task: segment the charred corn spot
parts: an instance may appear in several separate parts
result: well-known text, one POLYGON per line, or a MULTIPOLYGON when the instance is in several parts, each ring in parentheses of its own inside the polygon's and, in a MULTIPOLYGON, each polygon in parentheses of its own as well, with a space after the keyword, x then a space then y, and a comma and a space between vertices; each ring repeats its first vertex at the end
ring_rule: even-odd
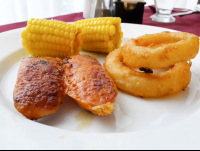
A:
POLYGON ((75 25, 77 27, 81 28, 82 33, 83 49, 89 51, 103 52, 108 53, 120 47, 121 45, 123 34, 121 30, 121 19, 119 18, 112 17, 109 17, 105 18, 100 18, 86 19, 78 21, 72 24, 75 25))
POLYGON ((83 42, 81 31, 81 29, 76 26, 72 24, 68 24, 64 22, 52 20, 39 19, 35 19, 33 18, 28 21, 26 29, 21 33, 23 47, 25 47, 26 52, 33 56, 47 56, 64 58, 67 56, 78 54, 81 50, 83 42))

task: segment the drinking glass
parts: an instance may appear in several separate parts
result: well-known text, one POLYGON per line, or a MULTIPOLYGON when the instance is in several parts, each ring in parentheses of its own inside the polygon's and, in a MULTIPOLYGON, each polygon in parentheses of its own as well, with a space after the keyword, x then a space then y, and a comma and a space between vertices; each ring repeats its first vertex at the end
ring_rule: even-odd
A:
POLYGON ((177 1, 178 0, 153 0, 155 1, 156 13, 155 15, 154 13, 154 15, 150 17, 152 21, 163 22, 167 23, 174 22, 175 22, 176 19, 171 15, 171 13, 177 1))

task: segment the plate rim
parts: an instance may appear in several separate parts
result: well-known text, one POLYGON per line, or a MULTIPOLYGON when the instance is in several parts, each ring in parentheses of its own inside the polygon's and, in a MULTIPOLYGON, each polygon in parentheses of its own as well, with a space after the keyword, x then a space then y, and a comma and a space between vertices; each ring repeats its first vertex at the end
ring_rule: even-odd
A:
MULTIPOLYGON (((54 134, 56 137, 61 135, 63 132, 63 134, 66 138, 62 139, 63 143, 57 143, 63 148, 67 147, 73 149, 78 148, 79 150, 79 147, 70 145, 67 143, 69 146, 64 145, 67 141, 71 142, 69 138, 66 137, 73 137, 78 135, 84 138, 79 140, 80 146, 84 149, 88 149, 88 144, 89 143, 84 140, 86 138, 94 143, 91 148, 95 149, 146 149, 158 149, 165 148, 163 149, 170 148, 187 148, 192 145, 193 145, 194 148, 199 148, 200 146, 199 144, 187 144, 188 139, 184 140, 186 141, 183 145, 182 147, 176 144, 173 144, 173 146, 167 146, 172 142, 168 140, 176 133, 174 130, 178 131, 176 135, 181 135, 181 133, 185 131, 178 128, 180 124, 185 124, 186 126, 190 125, 191 126, 188 122, 188 121, 192 121, 196 124, 194 117, 190 117, 187 121, 180 121, 180 122, 176 124, 171 128, 167 127, 166 129, 165 127, 158 130, 154 130, 151 132, 147 131, 139 132, 115 133, 94 133, 90 134, 90 133, 75 132, 64 130, 59 129, 45 125, 40 124, 37 123, 33 124, 34 123, 34 122, 26 120, 23 120, 19 117, 15 117, 17 118, 12 120, 14 121, 10 121, 7 119, 6 123, 2 126, 0 123, 0 127, 1 126, 5 128, 6 128, 7 125, 9 128, 13 128, 19 124, 19 125, 27 130, 23 125, 23 124, 28 123, 28 125, 32 124, 36 127, 36 130, 42 125, 42 127, 49 127, 46 129, 54 129, 51 131, 55 131, 59 134, 54 134), (155 136, 159 137, 163 132, 164 131, 170 132, 170 128, 174 134, 167 133, 163 133, 165 134, 165 136, 164 140, 170 142, 159 141, 160 143, 164 146, 159 145, 155 142, 151 143, 153 142, 151 141, 158 141, 157 138, 156 140, 152 139, 152 137, 156 132, 155 136), (145 142, 141 143, 137 140, 143 140, 141 139, 145 137, 148 137, 143 141, 145 142), (106 144, 99 143, 99 141, 102 141, 106 144), (10 124, 10 123, 14 124, 11 126, 6 124, 10 124), (124 139, 120 139, 121 137, 126 138, 124 139), (92 140, 96 138, 96 141, 92 140), (130 142, 131 139, 134 142, 130 142), (144 143, 147 146, 143 146, 144 143), (110 139, 114 139, 112 140, 110 142, 110 139), (86 144, 83 144, 84 141, 86 144), (173 127, 177 127, 174 129, 173 127), (128 146, 123 146, 126 145, 128 146)), ((130 26, 134 25, 139 26, 163 29, 164 30, 177 31, 165 28, 146 25, 131 24, 127 23, 122 23, 122 26, 126 26, 126 25, 130 26)), ((25 27, 21 27, 23 28, 20 28, 0 33, 0 39, 3 34, 7 35, 5 34, 21 31, 26 28, 25 27)), ((2 112, 6 113, 8 117, 12 119, 12 115, 8 110, 1 106, 1 101, 0 103, 0 113, 2 112)), ((4 135, 0 135, 0 140, 5 138, 2 137, 3 136, 7 135, 0 129, 0 133, 4 133, 4 135)), ((0 57, 0 61, 11 53, 7 52, 7 54, 2 57, 0 57)), ((54 139, 50 139, 48 140, 53 142, 55 140, 59 141, 59 139, 52 138, 54 139)), ((55 145, 51 144, 53 149, 54 148, 58 146, 56 145, 55 145)), ((200 117, 200 111, 198 114, 197 112, 197 117, 200 117)), ((5 146, 5 144, 1 145, 7 147, 13 147, 11 146, 5 146)), ((23 129, 19 128, 19 132, 23 131, 21 130, 23 129)), ((29 147, 30 143, 24 147, 29 147)), ((18 145, 19 149, 23 147, 18 145)), ((200 135, 200 131, 196 133, 200 135)), ((196 139, 191 139, 195 142, 196 139)), ((42 148, 42 145, 40 145, 39 148, 42 148)), ((200 127, 200 122, 198 122, 199 125, 200 127)), ((1 118, 3 116, 0 116, 0 120, 1 118)), ((1 96, 0 94, 0 98, 1 100, 1 96)), ((4 142, 5 140, 1 141, 4 142)), ((47 133, 46 130, 45 133, 47 133)), ((20 133, 15 133, 18 134, 20 133)))

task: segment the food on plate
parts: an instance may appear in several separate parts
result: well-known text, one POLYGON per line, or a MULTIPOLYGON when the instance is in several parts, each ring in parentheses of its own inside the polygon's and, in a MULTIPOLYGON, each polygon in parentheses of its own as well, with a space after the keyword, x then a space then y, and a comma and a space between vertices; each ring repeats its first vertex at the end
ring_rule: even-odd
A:
POLYGON ((86 19, 80 20, 74 23, 73 24, 79 28, 80 28, 82 32, 83 44, 83 50, 85 50, 95 52, 99 52, 108 53, 113 51, 121 46, 123 34, 121 30, 121 20, 120 18, 110 17, 103 17, 105 18, 100 18, 86 19))
POLYGON ((27 25, 26 29, 22 32, 21 37, 23 38, 22 43, 25 48, 26 48, 26 52, 30 54, 32 56, 47 56, 64 58, 68 56, 79 54, 82 48, 82 41, 80 29, 73 25, 60 21, 41 19, 31 19, 27 24, 27 25))
POLYGON ((14 90, 13 96, 15 108, 22 114, 29 119, 35 120, 52 114, 56 112, 60 106, 63 98, 65 94, 64 90, 64 86, 63 71, 61 64, 62 60, 57 58, 43 57, 31 57, 23 60, 20 67, 18 74, 17 81, 14 90))
POLYGON ((171 67, 171 69, 165 72, 155 73, 149 73, 139 72, 131 69, 130 67, 126 66, 122 63, 122 59, 120 55, 121 51, 121 48, 118 49, 110 53, 107 57, 104 65, 106 69, 107 73, 108 72, 115 82, 118 88, 127 92, 135 96, 147 98, 148 97, 160 97, 170 95, 179 92, 187 87, 190 82, 191 76, 190 68, 191 64, 186 62, 180 62, 171 67))
POLYGON ((58 58, 46 57, 32 57, 24 59, 21 65, 19 70, 16 84, 14 89, 13 96, 15 108, 22 114, 29 119, 35 120, 52 114, 56 112, 60 106, 65 93, 75 99, 78 103, 83 109, 88 110, 95 114, 102 115, 107 115, 112 113, 114 109, 114 104, 118 91, 116 86, 109 75, 105 71, 103 67, 96 59, 89 56, 83 55, 74 55, 63 60, 58 58))
POLYGON ((190 68, 192 64, 190 59, 194 58, 198 54, 199 48, 199 38, 192 34, 180 32, 171 33, 169 32, 164 32, 156 34, 146 35, 133 39, 129 40, 125 45, 118 49, 110 53, 107 57, 104 65, 106 70, 110 75, 116 83, 117 87, 135 96, 144 97, 159 97, 166 96, 177 93, 184 89, 189 85, 191 78, 191 73, 190 68), (169 70, 163 72, 153 73, 153 69, 162 69, 164 68, 169 70), (139 69, 140 71, 134 70, 139 69))
POLYGON ((96 59, 86 55, 74 55, 76 56, 72 56, 65 59, 63 64, 65 83, 65 93, 76 100, 77 102, 83 109, 88 110, 95 114, 102 115, 107 115, 112 113, 114 108, 114 104, 118 91, 116 85, 108 74, 103 67, 96 59))
POLYGON ((149 34, 138 37, 139 38, 129 40, 121 49, 121 51, 122 61, 128 66, 132 68, 136 68, 145 67, 152 69, 159 69, 166 68, 175 64, 178 62, 187 61, 191 59, 194 59, 198 53, 199 49, 199 37, 193 34, 186 33, 182 32, 163 32, 161 33, 153 34, 149 34))

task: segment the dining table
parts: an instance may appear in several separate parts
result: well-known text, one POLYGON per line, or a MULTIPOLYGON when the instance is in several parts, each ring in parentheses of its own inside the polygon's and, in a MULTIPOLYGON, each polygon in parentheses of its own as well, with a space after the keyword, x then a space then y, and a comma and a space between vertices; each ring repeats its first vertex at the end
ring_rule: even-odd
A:
MULTIPOLYGON (((58 129, 56 122, 61 123, 66 121, 71 122, 76 122, 71 116, 69 117, 64 113, 65 109, 60 110, 58 114, 54 116, 54 122, 48 119, 41 121, 37 124, 32 121, 27 120, 19 115, 15 116, 16 112, 15 111, 7 116, 2 116, 7 121, 0 121, 0 149, 153 149, 200 149, 200 145, 199 141, 200 137, 200 131, 196 131, 200 125, 199 119, 200 119, 199 103, 200 97, 200 86, 191 87, 200 82, 200 73, 198 67, 199 60, 198 59, 194 61, 195 66, 192 68, 195 76, 192 77, 191 86, 185 90, 180 95, 164 98, 162 103, 159 99, 155 100, 150 99, 145 101, 140 98, 131 103, 133 106, 127 104, 125 109, 122 104, 134 99, 125 93, 121 91, 116 107, 116 114, 106 118, 106 123, 102 124, 103 118, 96 118, 95 128, 94 132, 89 130, 80 134, 79 132, 74 132, 62 125, 58 129), (123 127, 131 124, 135 124, 134 130, 129 127, 129 129, 134 132, 123 131, 123 127), (127 116, 129 112, 134 113, 133 117, 139 123, 136 123, 127 116), (93 133, 101 129, 99 125, 100 125, 108 131, 102 131, 102 133, 93 133), (175 102, 174 107, 172 101, 168 100, 169 98, 175 102), (123 103, 118 103, 120 98, 123 103), (15 131, 16 125, 20 126, 15 131), (6 132, 1 128, 2 127, 6 128, 6 132), (145 120, 138 118, 142 116, 145 120), (114 126, 112 122, 118 123, 114 126), (180 102, 179 98, 184 101, 180 102), (134 105, 138 105, 138 109, 134 105), (27 128, 31 126, 31 130, 27 128), (116 132, 112 128, 116 128, 116 132), (182 141, 178 139, 182 137, 182 141), (143 125, 142 129, 139 127, 143 125), (150 105, 153 109, 149 108, 150 105), (120 111, 120 105, 122 106, 120 111), (57 127, 54 129, 51 127, 57 127), (163 109, 158 109, 160 107, 163 109)), ((13 81, 13 74, 17 74, 17 66, 18 68, 23 55, 26 56, 22 47, 19 43, 21 42, 19 31, 25 28, 30 17, 18 18, 16 13, 16 17, 15 19, 3 22, 0 22, 0 55, 1 53, 0 59, 0 110, 2 105, 9 110, 7 111, 13 111, 12 103, 10 102, 6 105, 5 101, 1 101, 4 91, 6 95, 5 99, 12 100, 12 92, 7 93, 6 91, 11 84, 6 85, 6 82, 13 81), (4 48, 13 49, 14 46, 17 46, 16 51, 9 54, 4 55, 5 50, 1 49, 1 43, 4 48), (8 43, 9 35, 13 42, 17 41, 17 44, 8 43), (5 47, 4 45, 4 38, 1 37, 6 37, 5 47), (12 56, 14 54, 16 58, 12 56)), ((152 21, 150 18, 156 11, 154 5, 145 5, 142 24, 124 24, 124 28, 134 27, 129 30, 127 29, 125 36, 129 35, 135 37, 134 32, 137 36, 144 32, 137 30, 144 26, 144 30, 161 31, 177 31, 186 32, 200 36, 200 12, 195 11, 190 14, 175 16, 176 21, 172 23, 164 23, 152 21)), ((78 9, 80 10, 58 13, 53 14, 49 12, 46 16, 41 18, 57 20, 69 23, 84 19, 84 14, 83 9, 78 9)), ((70 103, 68 109, 73 113, 72 109, 77 108, 77 104, 70 103)), ((102 60, 106 57, 104 54, 100 54, 99 59, 102 60)), ((0 9, 0 21, 2 16, 5 16, 0 9)), ((91 53, 92 56, 96 57, 98 55, 91 53)), ((3 113, 0 112, 0 120, 3 113)), ((91 117, 87 116, 89 119, 86 119, 87 122, 91 117)), ((65 0, 62 0, 64 5, 65 0)), ((76 120, 79 118, 76 115, 76 120)), ((146 32, 151 33, 151 31, 146 32)))
MULTIPOLYGON (((156 7, 149 6, 145 6, 144 10, 143 19, 143 25, 147 25, 159 27, 167 28, 184 32, 187 32, 195 34, 199 36, 200 36, 200 12, 195 12, 190 14, 184 15, 176 16, 176 21, 172 23, 164 23, 156 22, 151 20, 150 17, 151 16, 156 13, 155 8, 156 7)), ((52 16, 48 18, 62 21, 67 22, 74 22, 79 20, 84 19, 83 14, 83 12, 77 12, 79 13, 73 13, 64 15, 56 16, 52 16)), ((3 32, 19 28, 26 27, 27 23, 27 21, 23 21, 23 22, 12 23, 4 25, 0 25, 0 33, 3 32)))

